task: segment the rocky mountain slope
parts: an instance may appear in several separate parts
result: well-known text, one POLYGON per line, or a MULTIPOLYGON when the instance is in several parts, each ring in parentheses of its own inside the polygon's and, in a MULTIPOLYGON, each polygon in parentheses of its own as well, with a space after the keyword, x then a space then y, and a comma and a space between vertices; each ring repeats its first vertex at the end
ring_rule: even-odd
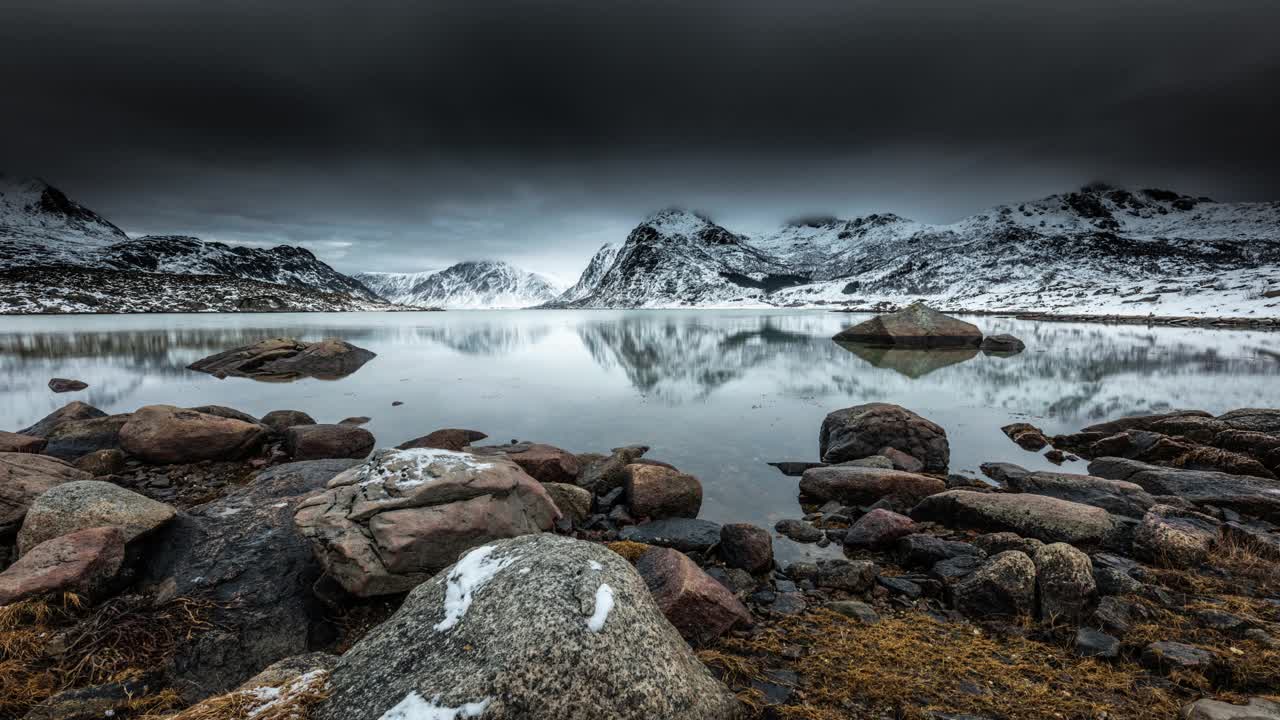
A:
POLYGON ((338 272, 303 248, 284 246, 269 248, 236 247, 185 236, 148 236, 132 239, 116 226, 42 181, 0 177, 0 312, 113 312, 156 311, 165 307, 193 309, 192 297, 210 299, 207 309, 235 307, 247 297, 273 296, 274 300, 257 302, 261 309, 368 309, 388 305, 360 282, 338 272), (117 294, 95 304, 63 301, 66 292, 97 292, 107 285, 117 294), (248 289, 255 283, 285 287, 289 290, 248 289), (87 280, 83 286, 65 284, 87 280))
POLYGON ((1221 203, 1162 190, 1131 191, 1098 185, 1032 202, 1000 206, 949 225, 931 225, 884 213, 847 220, 819 217, 756 236, 738 235, 694 213, 672 209, 658 213, 638 225, 620 248, 602 248, 575 287, 552 304, 571 307, 786 306, 836 304, 867 308, 922 298, 949 309, 1085 312, 1143 315, 1273 315, 1280 312, 1280 203, 1221 203))
POLYGON ((455 309, 490 309, 531 307, 547 302, 557 297, 561 289, 545 277, 500 261, 469 261, 456 264, 440 271, 424 273, 361 273, 355 277, 387 300, 405 305, 439 307, 455 309))

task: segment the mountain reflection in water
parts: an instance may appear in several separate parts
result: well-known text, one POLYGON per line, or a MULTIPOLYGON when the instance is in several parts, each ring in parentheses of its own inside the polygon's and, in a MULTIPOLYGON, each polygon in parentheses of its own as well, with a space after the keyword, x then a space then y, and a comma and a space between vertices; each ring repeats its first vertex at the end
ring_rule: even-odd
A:
POLYGON ((184 315, 27 317, 0 319, 0 429, 22 428, 71 400, 83 400, 110 412, 126 412, 148 403, 229 405, 258 416, 274 409, 301 409, 324 423, 359 414, 373 418, 367 426, 387 446, 443 426, 473 427, 498 438, 536 439, 583 452, 639 442, 653 446, 652 455, 700 475, 706 487, 703 517, 763 524, 797 514, 795 479, 782 477, 766 461, 815 459, 818 425, 829 410, 874 400, 900 403, 943 425, 951 436, 953 471, 975 470, 980 462, 999 460, 1049 468, 1041 456, 1020 450, 998 431, 1001 424, 1028 419, 1052 433, 1070 431, 1100 418, 1172 407, 1196 407, 1218 412, 1237 406, 1280 406, 1280 335, 1256 332, 1027 322, 995 317, 967 318, 989 333, 1011 333, 1026 341, 1027 351, 1003 358, 966 350, 919 351, 841 346, 830 337, 862 317, 819 311, 481 311, 412 314, 184 315), (268 385, 240 379, 221 380, 185 369, 194 359, 279 335, 312 341, 333 335, 378 354, 353 375, 330 383, 310 380, 268 385), (75 377, 91 384, 85 392, 54 396, 45 385, 50 377, 75 377))

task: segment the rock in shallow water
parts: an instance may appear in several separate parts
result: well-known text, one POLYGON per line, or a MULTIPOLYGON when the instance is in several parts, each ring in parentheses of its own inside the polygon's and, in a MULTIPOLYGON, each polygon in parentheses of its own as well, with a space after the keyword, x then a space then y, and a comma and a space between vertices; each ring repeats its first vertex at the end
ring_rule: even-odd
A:
POLYGON ((288 380, 304 377, 313 377, 321 379, 338 379, 354 372, 376 356, 373 352, 355 346, 336 338, 329 338, 313 343, 307 343, 291 338, 274 338, 207 357, 189 365, 189 369, 221 376, 247 377, 265 380, 288 380))
POLYGON ((669 518, 624 528, 619 535, 621 540, 673 548, 685 552, 704 552, 719 542, 721 528, 719 524, 707 520, 683 518, 669 518))
POLYGON ((945 473, 949 462, 949 446, 945 431, 938 425, 901 406, 885 403, 869 403, 832 412, 825 417, 820 430, 819 449, 822 462, 837 463, 879 454, 882 448, 892 447, 920 460, 926 472, 945 473))
POLYGON ((835 341, 846 342, 924 347, 975 346, 980 344, 983 337, 981 331, 974 325, 943 314, 930 308, 922 302, 915 302, 899 311, 878 316, 846 329, 834 336, 835 341))
POLYGON ((459 563, 414 589, 394 616, 368 634, 340 659, 330 677, 332 694, 315 712, 316 720, 375 720, 379 718, 482 717, 491 720, 526 718, 650 720, 717 720, 738 717, 739 703, 725 687, 715 680, 656 606, 644 581, 623 558, 596 544, 543 534, 502 541, 470 551, 459 563))

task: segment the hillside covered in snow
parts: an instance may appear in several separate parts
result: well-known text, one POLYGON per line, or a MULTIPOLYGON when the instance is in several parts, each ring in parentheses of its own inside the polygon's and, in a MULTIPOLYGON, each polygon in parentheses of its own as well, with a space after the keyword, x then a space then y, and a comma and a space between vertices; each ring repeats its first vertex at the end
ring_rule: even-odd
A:
POLYGON ((423 273, 360 273, 354 277, 386 300, 404 305, 453 309, 499 309, 524 308, 543 304, 557 297, 562 289, 545 277, 500 261, 469 261, 456 264, 443 270, 423 273))
MULTIPOLYGON (((165 308, 192 310, 191 297, 216 299, 220 288, 231 293, 205 309, 271 309, 368 309, 388 306, 379 297, 359 282, 333 269, 304 248, 286 246, 259 248, 232 246, 185 236, 146 236, 132 239, 105 218, 69 199, 64 193, 40 180, 21 180, 0 176, 0 312, 146 312, 165 308), (117 296, 93 305, 58 301, 67 289, 62 283, 73 277, 81 280, 103 272, 103 287, 109 286, 117 296), (208 292, 194 292, 194 287, 207 286, 208 292), (288 289, 269 293, 272 285, 288 289), (245 292, 227 290, 234 285, 245 292), (52 283, 45 289, 39 283, 52 283)), ((85 287, 95 291, 94 282, 85 287)))
POLYGON ((830 305, 870 308, 920 299, 950 310, 1023 310, 1045 312, 1140 315, 1280 316, 1280 203, 1221 203, 1157 189, 1134 191, 1095 185, 1035 201, 1004 205, 945 226, 921 223, 891 214, 875 214, 852 219, 818 218, 757 235, 738 234, 688 210, 666 210, 651 216, 634 229, 621 246, 605 246, 594 257, 577 285, 549 305, 559 307, 801 306, 830 305))

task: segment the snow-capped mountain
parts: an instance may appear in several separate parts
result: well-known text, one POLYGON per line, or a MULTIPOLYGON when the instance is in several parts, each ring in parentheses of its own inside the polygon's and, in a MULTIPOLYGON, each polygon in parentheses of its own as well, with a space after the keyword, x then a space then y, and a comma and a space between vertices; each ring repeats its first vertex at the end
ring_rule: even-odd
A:
POLYGON ((663 211, 645 220, 631 233, 604 270, 596 266, 609 260, 599 254, 573 290, 551 304, 576 307, 668 307, 692 305, 803 305, 834 304, 867 307, 922 298, 947 309, 987 309, 1173 315, 1274 315, 1280 313, 1280 203, 1221 203, 1162 190, 1131 191, 1096 185, 1036 201, 1000 206, 945 226, 920 223, 888 213, 846 220, 817 217, 753 237, 736 234, 688 211, 663 211))
POLYGON ((494 309, 523 308, 539 305, 555 298, 563 288, 545 277, 499 261, 466 261, 436 272, 404 274, 388 273, 362 273, 355 276, 385 299, 399 304, 423 307, 440 307, 452 309, 494 309))
POLYGON ((379 272, 363 272, 352 275, 354 279, 362 283, 380 297, 391 302, 400 302, 411 295, 414 287, 439 271, 438 269, 409 273, 379 272))
MULTIPOLYGON (((163 307, 185 308, 195 285, 241 288, 232 293, 236 298, 265 296, 263 290, 243 283, 261 283, 290 287, 292 292, 276 294, 285 301, 242 302, 244 310, 252 306, 308 309, 307 298, 314 296, 316 308, 342 307, 344 297, 353 302, 350 309, 383 307, 380 298, 358 281, 341 274, 303 248, 284 246, 269 248, 236 247, 185 236, 149 236, 133 239, 101 216, 66 197, 64 193, 40 180, 21 180, 0 176, 0 290, 21 287, 29 296, 3 291, 0 312, 31 312, 32 308, 57 312, 89 312, 90 304, 61 302, 57 298, 78 288, 61 284, 68 278, 84 279, 86 272, 113 273, 108 284, 123 296, 95 311, 126 312, 134 306, 152 311, 163 307), (44 281, 52 283, 43 299, 37 283, 44 281), (181 280, 165 280, 174 276, 192 276, 181 280)), ((195 293, 213 299, 217 293, 195 293)))
POLYGON ((563 307, 660 307, 720 304, 744 298, 759 297, 778 288, 807 281, 808 277, 798 277, 785 262, 753 246, 747 237, 733 233, 697 213, 678 209, 668 209, 650 216, 629 234, 624 244, 614 252, 608 246, 599 252, 572 290, 574 297, 566 293, 551 304, 563 307), (601 271, 611 252, 614 256, 608 268, 601 271))
POLYGON ((619 245, 611 243, 601 247, 592 257, 577 283, 565 290, 555 301, 568 304, 588 296, 600 283, 605 273, 612 267, 620 249, 619 245))

